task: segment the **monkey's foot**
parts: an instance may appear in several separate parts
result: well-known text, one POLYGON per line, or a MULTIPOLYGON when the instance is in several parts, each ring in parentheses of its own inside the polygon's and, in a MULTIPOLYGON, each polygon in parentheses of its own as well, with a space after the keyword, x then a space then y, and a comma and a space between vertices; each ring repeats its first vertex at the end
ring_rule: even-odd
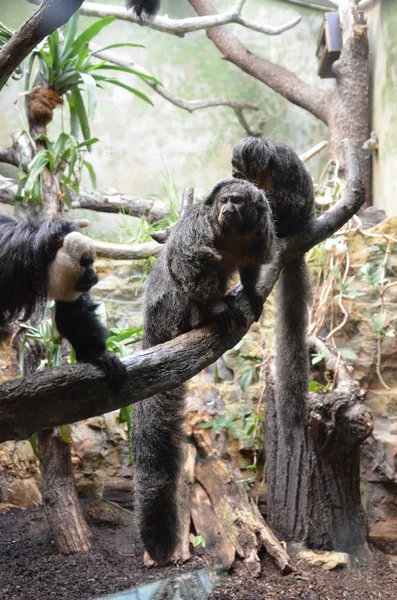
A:
POLYGON ((117 355, 106 352, 103 355, 90 362, 99 367, 104 372, 109 389, 115 392, 119 391, 125 382, 126 381, 127 373, 126 368, 124 364, 117 355))

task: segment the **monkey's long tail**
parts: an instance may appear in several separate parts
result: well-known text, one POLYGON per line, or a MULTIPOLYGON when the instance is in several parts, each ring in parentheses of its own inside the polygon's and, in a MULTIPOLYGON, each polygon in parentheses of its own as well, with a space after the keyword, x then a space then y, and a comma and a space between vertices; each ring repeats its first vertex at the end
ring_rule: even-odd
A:
POLYGON ((184 400, 182 387, 175 390, 159 394, 135 404, 133 410, 132 445, 134 460, 134 494, 136 518, 140 535, 146 550, 157 563, 162 564, 171 558, 179 540, 179 525, 177 495, 177 483, 183 456, 183 412, 184 400))
POLYGON ((276 400, 277 410, 284 434, 288 438, 293 429, 304 424, 307 418, 307 409, 309 378, 310 373, 309 354, 306 338, 308 326, 308 307, 311 295, 310 279, 304 256, 301 256, 289 263, 283 270, 279 280, 276 299, 277 311, 276 338, 276 400))

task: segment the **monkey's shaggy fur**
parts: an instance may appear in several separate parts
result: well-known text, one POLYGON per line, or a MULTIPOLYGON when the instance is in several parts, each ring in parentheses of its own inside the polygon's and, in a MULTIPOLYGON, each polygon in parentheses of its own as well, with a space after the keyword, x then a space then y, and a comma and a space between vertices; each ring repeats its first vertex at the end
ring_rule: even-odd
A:
POLYGON ((99 280, 92 266, 94 258, 92 241, 80 234, 76 225, 60 218, 48 219, 41 221, 23 221, 0 213, 0 329, 18 319, 25 321, 30 318, 39 319, 42 315, 48 299, 54 297, 56 301, 55 320, 58 331, 71 343, 76 353, 77 360, 94 363, 104 371, 110 385, 117 389, 125 379, 125 367, 118 357, 106 352, 107 332, 95 312, 97 307, 87 292, 99 280))
MULTIPOLYGON (((227 335, 227 328, 232 319, 245 323, 243 315, 232 308, 225 295, 229 278, 236 270, 240 271, 241 280, 258 318, 262 307, 262 301, 255 288, 260 267, 269 257, 273 248, 274 232, 269 205, 263 193, 247 182, 238 182, 232 179, 220 182, 202 203, 190 206, 173 228, 148 280, 145 297, 144 334, 144 346, 149 347, 169 340, 201 324, 213 321, 219 325, 223 335, 227 335)), ((154 560, 162 564, 170 558, 177 545, 179 534, 177 498, 177 481, 182 460, 184 391, 181 387, 175 390, 158 394, 135 405, 133 415, 132 442, 135 468, 134 481, 135 510, 140 534, 146 549, 154 560)))
POLYGON ((159 9, 161 4, 161 0, 126 0, 126 6, 128 9, 132 9, 139 18, 143 17, 150 18, 154 17, 157 13, 159 9))
MULTIPOLYGON (((306 339, 308 324, 308 308, 311 295, 309 275, 304 256, 297 258, 284 267, 279 280, 276 299, 277 307, 276 348, 276 400, 283 428, 287 434, 295 427, 305 422, 307 415, 307 398, 310 372, 309 355, 306 339)), ((265 190, 272 212, 277 236, 281 238, 298 233, 314 218, 314 193, 311 177, 294 150, 287 144, 269 139, 263 140, 253 137, 241 140, 234 148, 232 162, 234 177, 245 179, 265 190)))

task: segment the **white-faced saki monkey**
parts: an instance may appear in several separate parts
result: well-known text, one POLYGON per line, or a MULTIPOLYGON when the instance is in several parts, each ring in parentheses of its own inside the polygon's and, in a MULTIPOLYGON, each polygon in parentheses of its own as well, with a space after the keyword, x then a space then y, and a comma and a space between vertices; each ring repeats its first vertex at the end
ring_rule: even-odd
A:
MULTIPOLYGON (((146 348, 168 341, 200 325, 213 323, 225 337, 232 323, 245 324, 244 315, 232 305, 226 294, 229 278, 238 271, 245 292, 251 303, 256 319, 261 315, 263 302, 257 287, 260 268, 271 257, 275 238, 270 208, 264 193, 249 183, 230 179, 218 183, 203 201, 188 207, 181 218, 170 231, 164 247, 148 279, 144 304, 144 344, 146 348)), ((164 564, 172 555, 179 539, 179 525, 177 501, 177 482, 182 460, 184 390, 180 387, 171 391, 157 394, 135 405, 133 414, 132 443, 135 469, 134 480, 134 494, 138 528, 146 550, 155 561, 164 564)))
MULTIPOLYGON (((285 266, 280 277, 277 292, 276 363, 276 400, 283 427, 286 432, 304 423, 307 416, 307 398, 310 372, 309 353, 306 339, 308 326, 308 307, 311 295, 309 275, 304 257, 302 254, 285 266)), ((271 208, 277 237, 283 238, 300 232, 314 217, 314 194, 312 180, 310 175, 297 155, 291 147, 281 142, 251 137, 242 140, 234 146, 232 161, 233 177, 250 181, 265 191, 271 208)))
POLYGON ((49 299, 55 300, 55 322, 59 333, 69 341, 75 350, 77 360, 95 364, 103 370, 111 387, 118 390, 125 378, 125 367, 118 357, 106 351, 107 332, 96 314, 96 306, 87 292, 97 283, 98 278, 93 266, 95 251, 93 243, 88 237, 82 235, 75 224, 59 218, 48 219, 39 221, 23 221, 4 214, 0 215, 0 330, 16 320, 25 321, 30 318, 37 318, 41 316, 49 299))

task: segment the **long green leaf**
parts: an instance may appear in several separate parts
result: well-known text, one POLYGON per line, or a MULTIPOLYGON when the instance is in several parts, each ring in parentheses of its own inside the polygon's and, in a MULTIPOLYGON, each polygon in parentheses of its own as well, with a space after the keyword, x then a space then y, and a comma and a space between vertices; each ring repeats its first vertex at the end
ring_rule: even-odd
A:
POLYGON ((78 139, 79 131, 79 122, 76 111, 75 106, 71 92, 69 91, 66 95, 67 101, 68 101, 70 117, 70 128, 71 134, 76 140, 78 139))
POLYGON ((147 47, 141 44, 128 43, 122 42, 123 43, 118 43, 109 45, 98 49, 90 53, 91 56, 94 56, 103 51, 105 51, 111 49, 122 47, 136 47, 143 48, 147 47))
POLYGON ((66 55, 68 56, 72 54, 77 54, 78 50, 86 43, 92 40, 103 28, 107 26, 111 23, 115 21, 115 17, 106 17, 97 21, 90 26, 85 30, 77 37, 72 45, 68 54, 66 55))
POLYGON ((92 186, 94 190, 96 189, 97 185, 97 183, 96 174, 92 164, 90 162, 86 161, 83 162, 83 163, 87 170, 89 174, 92 186))
POLYGON ((77 32, 79 15, 78 11, 76 11, 66 24, 65 29, 65 33, 62 50, 61 60, 64 61, 67 56, 76 37, 77 32))
POLYGON ((95 80, 92 76, 87 73, 82 72, 81 77, 83 80, 87 92, 88 106, 88 116, 90 120, 94 119, 96 110, 97 102, 97 88, 95 80))
POLYGON ((146 102, 153 106, 153 103, 148 96, 147 96, 138 90, 127 85, 113 78, 100 78, 104 81, 108 82, 123 88, 124 89, 137 96, 146 102))
MULTIPOLYGON (((76 113, 79 120, 80 125, 83 136, 85 140, 91 139, 90 127, 84 103, 81 93, 78 87, 74 86, 71 90, 73 100, 76 113)), ((90 151, 92 147, 87 146, 88 150, 90 151)))
POLYGON ((102 66, 101 65, 100 69, 113 70, 121 72, 124 72, 135 75, 142 79, 143 80, 148 80, 161 85, 160 81, 153 77, 154 76, 149 75, 128 67, 124 67, 113 65, 106 64, 102 66))
POLYGON ((53 66, 56 71, 60 66, 60 40, 59 31, 55 30, 48 38, 48 42, 50 50, 50 54, 52 55, 53 59, 53 66))

